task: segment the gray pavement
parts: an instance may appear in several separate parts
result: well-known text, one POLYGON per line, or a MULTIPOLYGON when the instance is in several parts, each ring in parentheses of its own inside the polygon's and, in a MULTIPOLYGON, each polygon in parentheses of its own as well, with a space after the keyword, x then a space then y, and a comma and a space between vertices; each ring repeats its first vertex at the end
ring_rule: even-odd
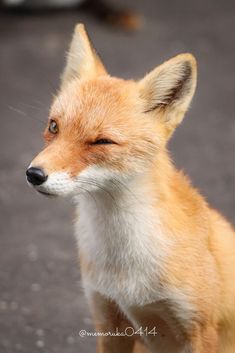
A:
POLYGON ((91 321, 82 290, 77 262, 76 244, 73 235, 73 208, 70 202, 65 200, 48 200, 29 189, 25 181, 25 168, 42 146, 41 134, 52 96, 58 84, 59 75, 64 63, 65 54, 75 22, 82 22, 86 24, 94 43, 111 73, 115 75, 138 78, 164 60, 178 53, 188 51, 193 53, 198 59, 199 78, 196 96, 183 124, 179 127, 170 144, 170 149, 177 165, 186 172, 211 203, 235 223, 234 207, 235 203, 235 165, 234 161, 235 139, 235 48, 235 1, 196 0, 192 1, 149 0, 132 2, 121 0, 122 4, 134 4, 137 11, 141 12, 145 18, 145 27, 138 33, 127 33, 111 29, 82 13, 72 12, 34 16, 0 14, 0 204, 0 353, 13 353, 17 352, 32 353, 36 352, 51 353, 94 352, 95 342, 90 338, 80 338, 77 332, 81 329, 91 329, 91 321))

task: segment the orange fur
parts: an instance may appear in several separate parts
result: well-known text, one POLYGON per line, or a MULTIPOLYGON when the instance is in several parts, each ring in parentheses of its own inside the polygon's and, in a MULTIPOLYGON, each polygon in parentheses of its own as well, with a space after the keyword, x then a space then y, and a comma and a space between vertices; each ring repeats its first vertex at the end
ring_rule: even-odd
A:
MULTIPOLYGON (((108 170, 125 175, 142 175, 135 183, 134 195, 145 184, 148 189, 152 207, 159 222, 164 241, 170 242, 171 251, 165 259, 161 275, 156 272, 156 283, 168 296, 142 306, 132 305, 124 312, 118 302, 98 292, 88 293, 88 298, 97 331, 115 331, 116 327, 122 330, 129 326, 157 327, 159 334, 141 342, 137 337, 108 338, 100 337, 98 341, 98 353, 134 352, 138 353, 153 349, 156 340, 162 352, 173 353, 181 352, 198 353, 235 353, 235 236, 234 231, 227 221, 217 212, 211 208, 183 174, 176 170, 169 157, 166 145, 175 128, 181 121, 193 95, 196 83, 196 61, 190 54, 182 54, 158 67, 139 82, 121 80, 109 76, 92 48, 83 26, 78 26, 75 32, 65 72, 62 77, 61 91, 51 107, 50 118, 58 123, 59 132, 54 136, 46 128, 45 135, 47 146, 33 161, 31 165, 43 168, 47 174, 66 171, 72 179, 91 166, 98 165, 108 170), (96 145, 91 143, 100 138, 107 138, 116 143, 108 145, 96 145), (78 63, 75 59, 79 50, 78 63)), ((95 276, 97 264, 80 249, 80 258, 82 274, 85 281, 91 274, 95 276)), ((111 261, 109 269, 113 274, 114 281, 124 281, 127 275, 111 261)), ((158 239, 155 234, 148 234, 153 248, 158 252, 158 239)))

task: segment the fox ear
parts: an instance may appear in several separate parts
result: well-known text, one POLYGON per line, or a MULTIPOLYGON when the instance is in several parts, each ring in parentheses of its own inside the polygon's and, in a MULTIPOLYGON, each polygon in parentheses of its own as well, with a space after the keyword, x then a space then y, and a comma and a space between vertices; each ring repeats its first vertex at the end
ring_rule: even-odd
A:
POLYGON ((63 73, 61 77, 61 89, 70 81, 74 78, 91 78, 96 76, 103 75, 107 74, 107 73, 102 63, 97 54, 90 41, 87 33, 83 24, 78 24, 75 28, 73 36, 68 53, 67 58, 67 62, 63 73))
POLYGON ((158 115, 163 119, 169 131, 173 131, 176 126, 180 123, 190 103, 194 93, 196 85, 196 59, 190 54, 181 54, 167 61, 148 74, 139 82, 140 94, 144 104, 144 112, 158 115))

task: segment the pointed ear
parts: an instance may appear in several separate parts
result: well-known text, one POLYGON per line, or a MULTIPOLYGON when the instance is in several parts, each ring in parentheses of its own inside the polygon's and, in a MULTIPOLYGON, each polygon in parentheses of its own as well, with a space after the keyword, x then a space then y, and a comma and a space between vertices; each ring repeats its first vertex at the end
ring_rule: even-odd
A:
POLYGON ((78 24, 75 28, 72 40, 67 57, 67 62, 63 73, 61 77, 61 89, 69 82, 74 78, 93 78, 93 77, 107 74, 105 69, 95 50, 90 41, 84 26, 83 24, 78 24))
POLYGON ((196 85, 196 59, 190 54, 181 54, 167 61, 148 74, 146 77, 139 82, 139 88, 141 97, 143 100, 144 108, 144 112, 154 114, 164 120, 170 134, 181 121, 190 103, 194 93, 196 85))

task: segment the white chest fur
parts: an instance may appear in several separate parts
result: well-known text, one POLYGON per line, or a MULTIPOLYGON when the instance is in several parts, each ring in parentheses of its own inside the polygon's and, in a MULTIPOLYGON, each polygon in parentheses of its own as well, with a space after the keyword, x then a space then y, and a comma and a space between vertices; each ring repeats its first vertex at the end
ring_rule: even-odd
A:
POLYGON ((147 191, 134 195, 127 191, 111 195, 101 191, 93 193, 93 197, 86 195, 79 196, 79 219, 76 225, 76 232, 79 248, 88 262, 92 263, 91 269, 84 277, 84 287, 88 286, 106 296, 125 306, 140 305, 151 303, 164 297, 162 290, 159 285, 159 280, 164 270, 164 260, 170 249, 169 240, 164 235, 156 212, 151 205, 151 200, 147 191))

